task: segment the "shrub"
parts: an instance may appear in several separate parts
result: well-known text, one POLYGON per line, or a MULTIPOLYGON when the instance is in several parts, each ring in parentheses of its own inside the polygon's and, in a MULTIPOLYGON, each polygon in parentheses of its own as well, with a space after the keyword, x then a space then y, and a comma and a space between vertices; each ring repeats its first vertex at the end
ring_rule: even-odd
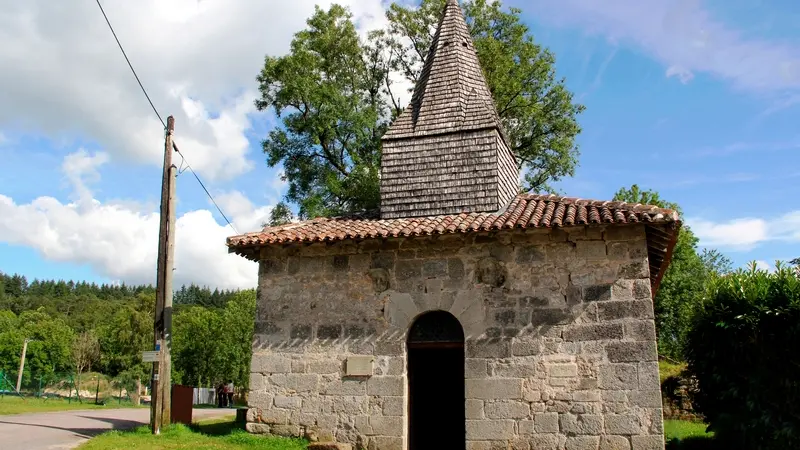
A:
POLYGON ((717 278, 710 285, 708 295, 697 312, 689 338, 687 353, 689 369, 697 377, 699 392, 695 394, 696 408, 704 414, 716 437, 730 448, 759 449, 777 449, 800 448, 800 279, 792 269, 780 267, 772 274, 756 269, 753 264, 750 269, 717 278))

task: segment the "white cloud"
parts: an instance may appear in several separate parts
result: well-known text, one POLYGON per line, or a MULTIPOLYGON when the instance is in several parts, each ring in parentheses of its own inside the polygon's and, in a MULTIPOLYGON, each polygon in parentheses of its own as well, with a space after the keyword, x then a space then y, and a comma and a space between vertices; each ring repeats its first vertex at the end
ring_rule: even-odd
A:
POLYGON ((89 183, 97 181, 100 176, 97 169, 108 161, 108 154, 100 151, 91 156, 85 149, 81 149, 76 152, 68 155, 63 159, 62 170, 75 191, 73 200, 80 205, 91 206, 93 201, 92 194, 87 185, 89 183))
POLYGON ((272 208, 271 206, 256 207, 244 194, 238 191, 231 191, 216 196, 216 201, 220 207, 226 214, 230 214, 230 217, 234 226, 238 232, 244 233, 253 231, 262 228, 262 224, 268 221, 269 215, 272 208))
POLYGON ((701 245, 708 247, 716 247, 734 250, 746 251, 768 241, 779 241, 793 243, 800 243, 800 211, 794 211, 774 219, 752 218, 742 218, 721 222, 717 222, 696 218, 688 218, 686 221, 700 241, 701 245))
POLYGON ((529 0, 521 4, 536 18, 565 26, 578 27, 597 34, 639 47, 661 62, 667 69, 666 76, 677 76, 681 82, 688 82, 694 74, 701 72, 732 81, 735 86, 758 92, 768 92, 782 95, 787 91, 800 91, 800 47, 775 40, 749 38, 714 17, 699 0, 613 0, 609 1, 565 0, 556 2, 548 0, 529 0))
POLYGON ((673 77, 677 77, 683 84, 687 84, 694 78, 694 74, 690 71, 686 69, 679 66, 672 65, 668 67, 665 74, 667 78, 673 77))
MULTIPOLYGON (((141 79, 164 119, 171 114, 176 117, 176 140, 193 167, 209 179, 227 179, 251 168, 244 132, 251 126, 248 116, 253 110, 255 79, 265 54, 278 55, 287 52, 292 34, 301 29, 317 2, 326 8, 333 0, 300 0, 289 2, 266 0, 144 0, 140 1, 106 0, 102 4, 141 79)), ((68 2, 0 0, 0 85, 14 88, 0 90, 0 130, 45 135, 55 141, 76 139, 95 141, 115 159, 159 165, 161 161, 163 132, 127 65, 94 1, 68 2)), ((385 20, 381 0, 346 0, 338 2, 350 6, 362 30, 381 27, 385 20)))
POLYGON ((757 260, 756 262, 755 260, 756 267, 757 269, 766 271, 771 272, 775 269, 767 262, 763 260, 757 260))
MULTIPOLYGON (((91 177, 98 178, 97 168, 103 163, 105 156, 101 153, 93 155, 81 150, 66 157, 62 169, 75 191, 78 201, 64 204, 52 197, 42 196, 26 204, 17 204, 9 197, 0 194, 0 241, 34 248, 48 260, 90 265, 97 273, 109 278, 134 283, 154 283, 155 277, 159 215, 156 211, 139 209, 130 204, 112 203, 102 204, 92 198, 87 183, 91 177)), ((182 215, 176 221, 175 264, 175 283, 179 285, 192 282, 223 288, 246 288, 255 286, 257 278, 256 264, 227 252, 224 239, 234 233, 230 228, 217 223, 209 210, 195 210, 182 215)), ((235 192, 217 197, 239 231, 257 229, 260 221, 269 215, 270 206, 254 206, 242 193, 235 192)))

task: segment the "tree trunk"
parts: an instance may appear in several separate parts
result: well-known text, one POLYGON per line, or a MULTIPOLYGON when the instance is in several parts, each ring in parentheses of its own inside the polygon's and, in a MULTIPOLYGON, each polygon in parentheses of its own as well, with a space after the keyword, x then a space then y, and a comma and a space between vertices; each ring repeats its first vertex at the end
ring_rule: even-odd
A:
POLYGON ((81 391, 80 393, 81 385, 81 372, 79 371, 78 370, 77 377, 76 392, 78 400, 80 401, 82 397, 81 396, 81 391))
POLYGON ((141 378, 137 377, 135 384, 135 387, 133 395, 131 398, 134 405, 135 406, 139 406, 140 404, 141 382, 141 378))

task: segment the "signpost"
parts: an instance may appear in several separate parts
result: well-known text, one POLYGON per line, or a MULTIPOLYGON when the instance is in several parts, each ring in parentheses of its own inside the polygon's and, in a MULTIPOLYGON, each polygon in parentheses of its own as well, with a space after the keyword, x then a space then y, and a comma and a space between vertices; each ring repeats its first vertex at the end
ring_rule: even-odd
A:
POLYGON ((157 351, 143 351, 142 356, 142 362, 158 362, 160 357, 160 351, 156 350, 157 351))

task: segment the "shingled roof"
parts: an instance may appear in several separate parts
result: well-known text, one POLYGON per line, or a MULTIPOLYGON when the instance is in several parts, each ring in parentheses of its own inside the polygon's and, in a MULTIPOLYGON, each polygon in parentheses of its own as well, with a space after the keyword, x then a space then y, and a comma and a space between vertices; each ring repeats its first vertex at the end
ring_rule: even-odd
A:
POLYGON ((444 9, 410 103, 383 136, 380 187, 381 217, 387 219, 452 214, 464 212, 495 212, 505 208, 519 192, 519 170, 505 135, 463 14, 457 0, 448 0, 444 9))
POLYGON ((382 219, 363 217, 321 218, 274 227, 267 227, 261 231, 227 238, 228 251, 253 260, 258 260, 258 249, 265 246, 278 246, 302 243, 324 242, 476 233, 533 228, 557 228, 587 225, 613 225, 646 224, 646 228, 651 277, 651 282, 655 291, 671 254, 680 220, 676 211, 653 206, 620 202, 597 201, 548 195, 523 194, 516 197, 507 210, 501 213, 468 213, 418 218, 382 219))
POLYGON ((384 140, 442 134, 490 128, 496 128, 502 132, 502 126, 489 89, 481 68, 474 45, 461 9, 457 0, 448 0, 431 45, 421 74, 415 87, 411 101, 404 112, 398 117, 384 136, 384 140))

